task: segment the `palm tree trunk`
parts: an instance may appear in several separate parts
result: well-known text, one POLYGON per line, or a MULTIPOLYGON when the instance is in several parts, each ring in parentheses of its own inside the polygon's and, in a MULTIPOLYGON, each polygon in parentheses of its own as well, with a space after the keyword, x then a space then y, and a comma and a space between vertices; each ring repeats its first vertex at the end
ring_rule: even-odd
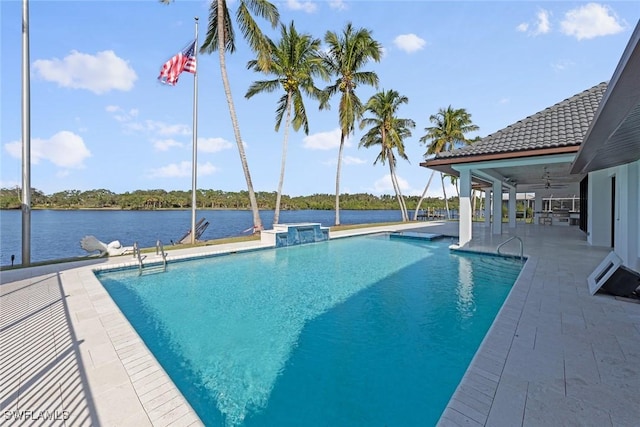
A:
POLYGON ((429 187, 432 181, 433 177, 435 173, 435 170, 432 170, 432 172, 423 192, 420 199, 419 200, 414 213, 414 221, 418 219, 417 218, 419 211, 421 205, 425 198, 429 187))
POLYGON ((443 194, 445 203, 445 207, 447 215, 447 219, 450 219, 450 213, 448 203, 448 201, 445 188, 444 179, 444 175, 441 173, 440 172, 443 194))
POLYGON ((291 99, 292 93, 289 91, 287 95, 287 113, 284 131, 284 135, 282 151, 281 162, 281 168, 279 182, 277 191, 275 211, 274 216, 273 223, 278 225, 280 211, 281 197, 284 179, 286 159, 287 152, 288 138, 288 134, 290 125, 291 117, 291 99))
MULTIPOLYGON (((232 97, 226 66, 225 53, 224 34, 218 33, 218 49, 220 66, 224 89, 233 127, 235 137, 241 162, 247 185, 253 217, 254 233, 260 232, 263 228, 262 222, 260 217, 255 194, 250 174, 236 113, 232 97)), ((219 32, 224 31, 224 15, 222 12, 225 7, 224 0, 217 0, 218 11, 217 18, 217 26, 219 32)))
POLYGON ((408 216, 405 203, 404 202, 396 175, 395 176, 394 160, 393 156, 389 156, 389 162, 390 174, 395 193, 396 193, 396 197, 398 201, 402 215, 402 222, 408 222, 408 216))
POLYGON ((340 185, 341 163, 344 145, 344 141, 345 137, 344 132, 341 132, 341 136, 337 166, 336 181, 336 186, 335 209, 335 225, 340 225, 340 207, 339 203, 340 189, 340 185))
POLYGON ((389 165, 390 173, 390 177, 394 191, 397 200, 401 211, 402 219, 403 223, 405 220, 405 216, 401 199, 400 199, 399 195, 397 182, 394 175, 393 170, 393 166, 390 160, 389 165))

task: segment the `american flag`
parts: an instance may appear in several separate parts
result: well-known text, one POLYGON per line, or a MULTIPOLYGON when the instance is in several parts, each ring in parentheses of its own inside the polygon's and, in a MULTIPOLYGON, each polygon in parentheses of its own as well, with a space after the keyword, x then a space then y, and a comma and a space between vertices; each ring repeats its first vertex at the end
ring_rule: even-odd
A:
POLYGON ((162 67, 158 79, 163 83, 171 85, 175 85, 178 81, 179 75, 184 71, 196 74, 196 64, 195 49, 196 41, 194 40, 188 47, 171 58, 162 67))

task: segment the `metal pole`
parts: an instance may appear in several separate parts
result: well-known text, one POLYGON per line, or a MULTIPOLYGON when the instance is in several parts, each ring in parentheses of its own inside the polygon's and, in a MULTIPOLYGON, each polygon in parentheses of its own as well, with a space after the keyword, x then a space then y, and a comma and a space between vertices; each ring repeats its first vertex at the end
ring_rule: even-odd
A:
POLYGON ((196 207, 197 199, 196 195, 197 187, 197 120, 198 92, 197 88, 198 72, 197 54, 198 50, 198 17, 195 17, 195 42, 194 55, 196 66, 196 70, 194 74, 194 84, 193 107, 193 140, 192 144, 193 148, 192 159, 192 206, 191 229, 191 244, 195 244, 196 240, 196 207))
POLYGON ((22 266, 28 266, 31 262, 30 250, 31 230, 31 200, 30 141, 30 70, 29 39, 29 0, 23 0, 22 29, 22 201, 21 205, 22 215, 22 266))

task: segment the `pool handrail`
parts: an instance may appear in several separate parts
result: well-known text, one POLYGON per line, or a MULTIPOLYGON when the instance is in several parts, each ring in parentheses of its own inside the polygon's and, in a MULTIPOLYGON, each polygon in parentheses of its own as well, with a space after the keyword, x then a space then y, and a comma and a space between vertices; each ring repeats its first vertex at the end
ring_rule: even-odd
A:
POLYGON ((499 255, 503 255, 500 251, 501 248, 508 243, 513 240, 518 240, 520 245, 520 253, 519 257, 522 262, 523 258, 523 245, 524 245, 523 241, 520 237, 516 236, 514 236, 499 244, 496 250, 499 255))
POLYGON ((156 255, 161 255, 163 260, 163 271, 166 271, 167 262, 166 260, 167 254, 164 250, 162 242, 158 239, 156 243, 156 255))

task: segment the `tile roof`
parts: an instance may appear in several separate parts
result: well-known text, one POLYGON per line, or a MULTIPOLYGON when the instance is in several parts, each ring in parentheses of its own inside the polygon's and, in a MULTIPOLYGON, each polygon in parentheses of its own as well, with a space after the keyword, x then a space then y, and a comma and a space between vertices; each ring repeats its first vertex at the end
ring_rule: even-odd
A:
POLYGON ((585 136, 591 121, 607 87, 608 83, 604 82, 560 102, 501 130, 489 135, 470 145, 448 152, 439 153, 434 159, 455 158, 471 156, 514 152, 580 145, 585 136))

